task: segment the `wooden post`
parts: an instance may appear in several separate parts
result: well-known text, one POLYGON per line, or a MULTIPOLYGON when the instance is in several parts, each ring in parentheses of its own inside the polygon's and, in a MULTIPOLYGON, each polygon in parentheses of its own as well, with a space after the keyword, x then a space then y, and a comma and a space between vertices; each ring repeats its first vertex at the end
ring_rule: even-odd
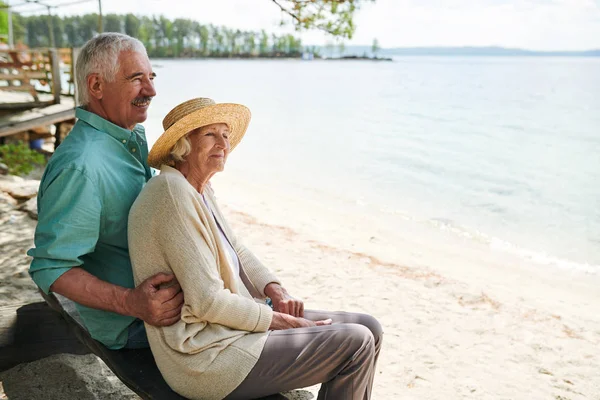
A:
POLYGON ((51 7, 47 5, 48 17, 48 27, 49 29, 50 47, 54 48, 55 46, 55 42, 53 24, 52 20, 51 7))
POLYGON ((61 122, 54 124, 55 128, 55 135, 54 133, 55 140, 54 145, 54 149, 55 151, 62 141, 61 127, 62 123, 61 122))
POLYGON ((14 47, 13 27, 12 14, 12 9, 9 5, 7 12, 8 16, 8 44, 11 49, 14 47))
POLYGON ((60 58, 56 49, 52 48, 48 49, 51 63, 52 85, 52 90, 54 97, 53 104, 60 104, 61 92, 61 81, 60 62, 60 58))
POLYGON ((98 34, 103 33, 103 24, 102 7, 101 0, 98 0, 99 13, 98 20, 98 34))
POLYGON ((74 90, 74 101, 75 107, 79 106, 80 102, 79 101, 78 88, 77 83, 76 72, 77 64, 76 66, 78 56, 80 52, 80 48, 72 48, 71 51, 71 79, 73 80, 74 90))

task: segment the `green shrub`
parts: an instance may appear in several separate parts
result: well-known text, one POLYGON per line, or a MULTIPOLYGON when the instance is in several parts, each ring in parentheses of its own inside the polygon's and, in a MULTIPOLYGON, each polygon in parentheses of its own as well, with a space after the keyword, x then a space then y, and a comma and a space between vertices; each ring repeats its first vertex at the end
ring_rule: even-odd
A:
POLYGON ((44 155, 32 150, 24 142, 16 142, 3 145, 0 145, 0 159, 8 168, 10 174, 24 176, 30 173, 37 166, 43 166, 46 162, 44 155))

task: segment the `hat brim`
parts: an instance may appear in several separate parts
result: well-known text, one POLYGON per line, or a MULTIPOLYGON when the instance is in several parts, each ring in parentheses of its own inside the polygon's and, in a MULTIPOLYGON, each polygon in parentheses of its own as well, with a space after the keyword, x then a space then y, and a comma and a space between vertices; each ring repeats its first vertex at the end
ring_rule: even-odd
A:
POLYGON ((246 107, 239 104, 225 103, 219 103, 196 110, 178 120, 163 133, 154 144, 148 156, 148 164, 154 168, 160 168, 163 164, 167 164, 171 161, 170 152, 179 139, 194 130, 201 127, 217 123, 224 123, 228 125, 230 131, 229 138, 231 152, 239 143, 243 137, 249 124, 251 116, 250 110, 246 107))

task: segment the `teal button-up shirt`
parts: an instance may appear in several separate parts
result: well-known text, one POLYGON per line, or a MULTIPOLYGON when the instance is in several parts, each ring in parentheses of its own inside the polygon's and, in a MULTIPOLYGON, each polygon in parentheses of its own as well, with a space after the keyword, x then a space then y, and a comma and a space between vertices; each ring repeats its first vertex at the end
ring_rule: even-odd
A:
MULTIPOLYGON (((70 133, 52 156, 44 172, 38 194, 38 223, 35 234, 35 248, 30 249, 27 254, 33 257, 29 272, 36 284, 46 293, 55 280, 71 268, 80 267, 102 280, 128 288, 134 288, 134 282, 128 249, 127 224, 130 207, 152 174, 147 164, 148 147, 143 126, 137 125, 131 132, 81 108, 76 108, 76 115, 78 120, 70 133)), ((121 348, 126 344, 128 327, 135 318, 94 309, 77 304, 78 310, 92 337, 113 349, 121 348)))

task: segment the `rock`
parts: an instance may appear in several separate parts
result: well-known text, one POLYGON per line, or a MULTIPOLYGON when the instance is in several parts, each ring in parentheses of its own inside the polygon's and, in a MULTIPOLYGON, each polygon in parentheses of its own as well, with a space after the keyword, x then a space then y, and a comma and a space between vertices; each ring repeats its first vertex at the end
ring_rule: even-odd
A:
POLYGON ((7 194, 3 192, 0 191, 0 215, 4 213, 7 213, 14 210, 15 209, 17 205, 17 201, 7 194))
POLYGON ((0 191, 6 192, 15 199, 20 200, 27 200, 32 198, 36 196, 37 194, 40 182, 36 180, 20 180, 22 181, 14 180, 13 181, 7 180, 0 180, 0 191))
POLYGON ((0 191, 0 204, 8 204, 12 206, 15 206, 19 203, 15 199, 6 193, 0 191))
POLYGON ((3 385, 3 394, 0 390, 0 398, 19 399, 42 399, 46 400, 73 399, 91 400, 100 399, 131 400, 139 398, 116 377, 100 359, 93 355, 81 355, 59 354, 33 362, 21 364, 6 371, 0 372, 0 381, 3 385))
POLYGON ((0 162, 0 175, 7 175, 8 173, 8 168, 5 164, 0 162))
POLYGON ((1 189, 1 185, 6 182, 22 182, 25 180, 24 179, 18 176, 12 175, 0 175, 0 191, 1 189))
POLYGON ((30 198, 29 200, 19 206, 18 209, 22 211, 27 212, 30 218, 37 220, 38 218, 37 202, 37 198, 30 198))

